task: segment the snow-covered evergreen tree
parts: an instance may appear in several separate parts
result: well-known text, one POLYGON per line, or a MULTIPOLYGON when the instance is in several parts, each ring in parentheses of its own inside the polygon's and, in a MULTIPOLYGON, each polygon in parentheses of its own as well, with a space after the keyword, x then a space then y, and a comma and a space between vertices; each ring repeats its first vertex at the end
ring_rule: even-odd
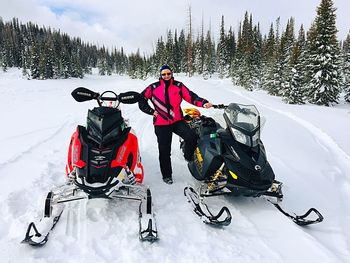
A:
POLYGON ((199 73, 200 75, 203 70, 201 63, 201 51, 200 40, 200 36, 198 35, 193 45, 193 70, 198 73, 199 73))
POLYGON ((212 39, 210 30, 208 30, 207 33, 204 45, 205 47, 204 65, 203 68, 203 77, 206 79, 214 74, 215 70, 215 44, 212 39))
MULTIPOLYGON (((166 63, 166 50, 164 42, 162 36, 157 42, 156 49, 153 60, 153 71, 155 76, 157 77, 159 74, 159 69, 161 66, 162 65, 166 63)), ((129 58, 130 60, 130 55, 129 58)))
POLYGON ((194 66, 193 64, 194 56, 193 33, 192 22, 192 18, 191 5, 188 10, 188 32, 186 42, 186 62, 187 60, 186 67, 187 65, 186 71, 189 77, 193 76, 194 72, 194 66))
POLYGON ((30 51, 30 66, 31 78, 34 79, 39 79, 40 77, 39 61, 40 61, 39 51, 36 43, 32 40, 30 51))
POLYGON ((3 67, 3 63, 4 53, 4 24, 2 19, 0 16, 0 67, 3 67))
POLYGON ((180 72, 181 66, 181 56, 179 43, 178 39, 177 30, 175 30, 174 37, 174 42, 173 57, 174 63, 173 67, 173 71, 177 73, 180 72))
POLYGON ((101 51, 101 53, 98 59, 97 66, 99 71, 99 75, 106 75, 107 73, 107 56, 105 48, 103 47, 101 51))
POLYGON ((305 33, 302 25, 299 31, 298 39, 295 44, 293 50, 290 63, 291 66, 289 76, 290 81, 289 82, 288 89, 286 89, 283 96, 285 102, 292 104, 304 104, 304 76, 303 72, 304 72, 303 68, 304 62, 303 64, 305 45, 305 33))
POLYGON ((343 50, 342 48, 343 58, 343 71, 342 69, 343 75, 343 83, 345 95, 345 100, 348 102, 350 102, 350 31, 346 39, 343 44, 343 50))
MULTIPOLYGON (((83 78, 83 71, 81 63, 81 57, 80 52, 79 45, 75 45, 75 47, 72 54, 72 71, 71 76, 77 78, 83 78)), ((110 65, 107 72, 108 75, 111 75, 112 68, 110 65)))
POLYGON ((251 76, 250 87, 247 88, 250 90, 254 90, 252 89, 260 88, 262 80, 262 34, 261 36, 259 25, 255 26, 254 25, 253 34, 252 47, 253 47, 252 51, 250 55, 251 73, 251 76))
POLYGON ((310 75, 310 80, 308 88, 308 99, 311 103, 328 106, 338 102, 340 91, 341 78, 340 71, 339 46, 336 35, 337 31, 336 24, 336 19, 335 8, 332 0, 321 0, 320 6, 318 8, 313 30, 315 30, 313 37, 311 39, 311 49, 309 49, 308 61, 309 67, 308 72, 310 75))
POLYGON ((291 60, 294 42, 294 19, 292 18, 288 20, 286 28, 281 37, 280 44, 278 51, 276 66, 278 67, 275 73, 279 75, 277 79, 279 83, 276 83, 275 90, 275 95, 282 96, 286 93, 288 93, 288 89, 290 89, 290 85, 291 79, 292 69, 291 60))
POLYGON ((44 76, 42 76, 42 78, 47 79, 53 78, 54 76, 54 62, 55 58, 54 49, 52 38, 52 37, 51 33, 46 40, 44 44, 43 51, 45 55, 44 76))
POLYGON ((207 52, 207 48, 205 45, 204 26, 202 21, 201 31, 200 34, 197 39, 195 46, 195 63, 194 61, 196 72, 199 74, 203 74, 204 69, 205 57, 207 52))
POLYGON ((165 46, 165 59, 163 63, 166 64, 167 64, 172 67, 174 67, 175 62, 174 51, 174 42, 172 32, 171 30, 168 30, 167 39, 165 46))
POLYGON ((186 40, 185 31, 181 29, 180 34, 178 41, 178 55, 180 58, 180 63, 178 71, 181 72, 186 72, 187 66, 187 60, 186 49, 187 51, 186 44, 186 40))
POLYGON ((264 38, 262 50, 262 88, 265 90, 272 90, 274 89, 273 82, 273 70, 275 65, 276 59, 276 50, 275 35, 273 23, 271 23, 269 31, 268 36, 264 38))
POLYGON ((29 70, 30 62, 30 57, 29 46, 25 46, 23 50, 22 51, 22 66, 21 64, 22 72, 23 76, 27 78, 28 79, 30 79, 30 74, 29 70))
POLYGON ((237 41, 237 45, 234 58, 231 63, 231 75, 233 83, 240 85, 244 87, 249 90, 252 90, 260 86, 261 78, 262 49, 262 37, 260 32, 259 25, 253 27, 252 15, 249 16, 247 12, 246 12, 243 24, 240 25, 237 41))
POLYGON ((138 79, 143 79, 146 77, 145 66, 145 62, 144 58, 141 57, 140 52, 138 49, 136 53, 132 53, 129 57, 129 66, 128 73, 129 77, 133 78, 133 79, 137 78, 138 79))
POLYGON ((220 28, 220 34, 219 41, 217 47, 217 56, 216 54, 217 62, 217 72, 219 73, 219 77, 222 78, 227 77, 229 73, 229 64, 228 66, 229 60, 228 49, 227 44, 225 31, 224 24, 224 16, 222 16, 222 18, 220 28))
POLYGON ((236 53, 236 40, 234 32, 232 28, 233 27, 230 27, 226 38, 227 54, 228 58, 227 63, 229 67, 229 73, 231 70, 231 65, 233 60, 234 60, 236 53))

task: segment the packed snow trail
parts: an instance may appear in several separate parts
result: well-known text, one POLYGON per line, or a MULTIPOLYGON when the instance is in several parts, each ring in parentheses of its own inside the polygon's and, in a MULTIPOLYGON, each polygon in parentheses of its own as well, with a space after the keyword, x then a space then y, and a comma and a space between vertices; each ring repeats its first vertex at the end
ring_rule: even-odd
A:
MULTIPOLYGON (((237 102, 245 104, 255 104, 267 121, 261 135, 277 179, 284 183, 284 207, 299 214, 314 205, 325 217, 325 222, 304 228, 298 226, 282 215, 271 205, 261 198, 211 197, 207 203, 215 210, 226 204, 234 217, 230 226, 223 228, 213 228, 202 223, 192 211, 183 194, 183 188, 188 185, 195 185, 196 181, 191 177, 181 153, 177 135, 173 136, 172 157, 174 185, 167 185, 162 182, 159 169, 157 144, 151 117, 141 112, 136 105, 121 105, 123 115, 138 134, 141 155, 145 170, 145 184, 151 187, 160 240, 156 244, 142 243, 138 240, 138 203, 122 201, 110 203, 105 200, 89 200, 68 204, 60 220, 45 247, 38 249, 21 245, 26 226, 32 219, 41 215, 44 198, 49 189, 64 182, 64 169, 68 144, 76 125, 85 125, 87 110, 96 104, 88 102, 76 103, 69 94, 75 87, 82 86, 98 91, 113 90, 118 93, 130 90, 140 91, 155 80, 140 81, 118 76, 102 77, 94 75, 82 79, 35 81, 22 80, 16 71, 1 73, 0 90, 0 106, 3 112, 9 109, 11 113, 3 118, 6 128, 1 130, 0 183, 4 188, 0 195, 0 255, 3 262, 109 262, 113 261, 134 262, 288 262, 349 262, 350 258, 349 165, 350 147, 347 147, 347 135, 345 131, 349 129, 349 104, 331 108, 307 105, 297 106, 286 105, 278 98, 269 96, 262 92, 248 92, 238 87, 233 87, 229 80, 176 77, 196 93, 214 103, 224 103, 237 102), (330 128, 329 123, 339 128, 330 128)), ((219 111, 200 109, 201 113, 207 115, 217 115, 219 111)))

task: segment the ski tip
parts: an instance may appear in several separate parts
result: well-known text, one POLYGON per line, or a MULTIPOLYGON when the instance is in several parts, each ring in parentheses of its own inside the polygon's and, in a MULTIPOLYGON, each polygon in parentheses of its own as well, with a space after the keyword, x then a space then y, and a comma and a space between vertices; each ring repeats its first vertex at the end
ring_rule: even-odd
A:
POLYGON ((153 227, 153 223, 152 219, 149 219, 147 229, 143 230, 145 231, 140 231, 139 237, 141 241, 147 241, 152 243, 158 240, 158 233, 154 224, 154 229, 153 227))
POLYGON ((145 236, 140 236, 140 240, 142 241, 146 241, 152 243, 158 241, 159 239, 157 233, 156 235, 152 234, 149 234, 145 236))

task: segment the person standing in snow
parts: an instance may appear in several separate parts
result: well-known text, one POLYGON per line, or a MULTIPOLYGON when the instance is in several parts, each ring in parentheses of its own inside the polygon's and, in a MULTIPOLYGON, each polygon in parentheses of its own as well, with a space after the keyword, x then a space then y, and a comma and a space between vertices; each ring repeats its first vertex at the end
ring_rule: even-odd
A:
POLYGON ((160 168, 163 180, 166 184, 173 184, 172 174, 171 157, 170 159, 171 151, 172 134, 174 133, 184 139, 185 145, 184 156, 187 161, 192 160, 194 151, 197 145, 197 136, 184 121, 182 111, 180 105, 183 99, 192 104, 199 107, 209 108, 213 105, 205 99, 201 98, 196 94, 191 91, 181 82, 174 80, 172 69, 167 65, 163 65, 160 69, 160 76, 159 81, 151 84, 141 93, 146 98, 139 105, 140 109, 147 114, 153 115, 153 121, 158 144, 160 168), (151 100, 154 107, 154 109, 148 104, 147 100, 151 100))

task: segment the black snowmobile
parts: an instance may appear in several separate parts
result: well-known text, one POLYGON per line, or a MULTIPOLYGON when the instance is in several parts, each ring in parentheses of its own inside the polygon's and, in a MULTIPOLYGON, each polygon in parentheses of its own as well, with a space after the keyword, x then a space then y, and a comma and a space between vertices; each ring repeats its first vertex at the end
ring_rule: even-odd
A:
MULTIPOLYGON (((248 196, 252 197, 267 196, 272 197, 277 201, 273 202, 269 199, 279 211, 290 218, 299 225, 307 225, 323 221, 323 216, 314 208, 309 209, 304 215, 298 216, 291 215, 284 211, 277 202, 281 201, 283 197, 282 190, 282 183, 274 179, 275 175, 267 159, 265 149, 260 137, 261 122, 260 115, 257 109, 254 105, 244 105, 232 103, 228 105, 214 105, 214 108, 224 110, 223 119, 214 120, 212 117, 201 116, 197 109, 185 109, 185 119, 190 127, 195 131, 198 136, 198 145, 193 157, 193 161, 188 162, 188 167, 192 175, 201 182, 198 191, 189 186, 184 189, 184 193, 188 200, 194 207, 194 211, 207 223, 217 225, 228 225, 231 221, 231 215, 228 207, 223 207, 217 215, 213 215, 204 201, 205 197, 227 194, 238 196, 248 196), (313 212, 316 216, 315 220, 306 218, 313 212)), ((184 142, 181 142, 181 147, 184 148, 184 142)))
POLYGON ((104 198, 112 200, 119 198, 139 201, 139 236, 140 240, 154 241, 158 239, 158 235, 152 209, 152 199, 150 189, 142 184, 144 173, 139 153, 137 136, 122 117, 119 107, 119 102, 127 104, 136 103, 142 98, 137 92, 126 92, 118 95, 112 91, 104 91, 101 95, 85 88, 80 87, 73 91, 72 95, 76 101, 81 102, 91 100, 97 100, 99 106, 88 111, 86 127, 78 126, 71 139, 69 147, 66 169, 67 184, 56 187, 49 192, 45 201, 43 218, 38 222, 29 224, 23 242, 36 246, 44 245, 47 241, 49 234, 60 218, 64 208, 64 203, 85 199, 104 198))

